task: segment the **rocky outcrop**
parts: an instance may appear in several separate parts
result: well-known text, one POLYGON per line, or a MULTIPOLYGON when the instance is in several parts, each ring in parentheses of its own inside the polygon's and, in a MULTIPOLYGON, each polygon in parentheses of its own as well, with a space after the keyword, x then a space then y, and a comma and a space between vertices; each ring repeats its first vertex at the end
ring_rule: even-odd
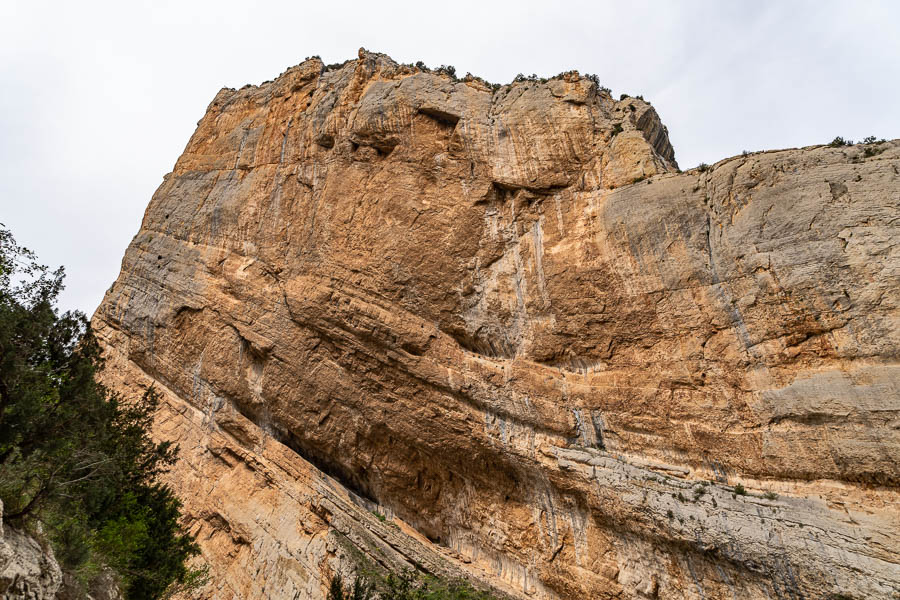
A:
POLYGON ((49 548, 43 547, 34 538, 3 523, 3 505, 0 501, 0 600, 49 600, 54 599, 63 579, 61 570, 49 548))
POLYGON ((170 476, 214 574, 208 596, 220 598, 321 598, 329 576, 363 562, 393 569, 408 565, 473 580, 520 598, 891 598, 900 592, 898 323, 900 142, 845 148, 820 147, 751 154, 680 174, 659 115, 640 98, 617 100, 575 72, 546 81, 522 81, 495 89, 474 77, 458 80, 361 51, 359 59, 330 70, 313 58, 261 86, 219 91, 176 165, 160 187, 92 324, 107 352, 106 380, 132 397, 151 384, 165 394, 155 434, 180 442, 182 458, 170 476))

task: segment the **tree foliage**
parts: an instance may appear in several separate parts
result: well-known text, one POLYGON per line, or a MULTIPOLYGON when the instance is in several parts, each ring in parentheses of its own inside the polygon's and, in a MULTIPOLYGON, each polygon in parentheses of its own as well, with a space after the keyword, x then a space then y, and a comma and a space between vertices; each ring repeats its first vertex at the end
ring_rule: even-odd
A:
POLYGON ((158 482, 158 477, 175 459, 177 449, 167 442, 155 443, 147 433, 160 398, 151 388, 139 402, 125 402, 97 381, 95 375, 103 363, 100 348, 82 312, 59 313, 55 304, 63 287, 64 269, 51 270, 38 263, 33 252, 17 244, 10 231, 0 224, 0 492, 6 521, 26 527, 40 522, 63 568, 86 583, 102 569, 113 569, 128 599, 159 599, 169 587, 194 577, 186 562, 200 550, 179 525, 180 503, 170 488, 158 482))
POLYGON ((340 576, 332 577, 326 600, 495 600, 495 596, 485 591, 478 590, 464 580, 442 578, 411 570, 406 570, 399 573, 389 573, 386 577, 370 576, 363 573, 357 574, 351 585, 345 586, 340 576))

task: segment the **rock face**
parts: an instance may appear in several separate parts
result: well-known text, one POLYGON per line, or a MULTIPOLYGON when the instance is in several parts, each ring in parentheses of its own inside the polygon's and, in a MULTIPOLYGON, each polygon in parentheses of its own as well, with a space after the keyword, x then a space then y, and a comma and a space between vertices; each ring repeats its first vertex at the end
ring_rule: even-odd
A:
POLYGON ((33 537, 3 524, 3 503, 0 501, 0 600, 51 600, 55 598, 63 580, 62 572, 50 549, 42 547, 33 537))
POLYGON ((410 564, 450 576, 465 576, 515 598, 893 598, 900 594, 900 318, 900 143, 766 152, 726 159, 707 169, 678 173, 665 128, 651 105, 632 97, 618 101, 577 73, 500 87, 398 65, 383 55, 361 52, 359 59, 329 70, 313 58, 261 86, 219 91, 176 165, 160 187, 92 324, 109 356, 105 377, 112 387, 133 396, 152 383, 166 396, 155 434, 180 442, 181 460, 170 476, 214 574, 206 598, 322 598, 331 573, 349 573, 360 560, 395 569, 410 564))

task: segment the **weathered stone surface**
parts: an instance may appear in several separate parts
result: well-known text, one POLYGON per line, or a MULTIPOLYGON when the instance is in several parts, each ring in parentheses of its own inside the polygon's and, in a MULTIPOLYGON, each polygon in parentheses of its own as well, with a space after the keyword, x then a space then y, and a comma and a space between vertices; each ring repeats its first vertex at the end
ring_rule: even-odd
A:
POLYGON ((3 503, 0 501, 0 600, 50 600, 54 598, 62 582, 62 573, 51 551, 41 546, 34 538, 3 523, 3 503))
POLYGON ((664 127, 652 107, 633 97, 617 102, 576 74, 492 89, 478 80, 455 81, 361 51, 360 58, 332 71, 313 58, 262 86, 219 92, 175 167, 160 187, 92 324, 111 358, 105 376, 113 387, 131 395, 154 383, 167 398, 155 432, 182 445, 181 461, 171 476, 215 575, 209 594, 219 598, 321 598, 330 573, 349 570, 360 557, 392 567, 415 563, 445 574, 464 574, 522 598, 891 598, 900 592, 900 388, 900 245, 900 142, 885 142, 869 157, 862 147, 785 150, 730 158, 702 171, 678 173, 664 127))

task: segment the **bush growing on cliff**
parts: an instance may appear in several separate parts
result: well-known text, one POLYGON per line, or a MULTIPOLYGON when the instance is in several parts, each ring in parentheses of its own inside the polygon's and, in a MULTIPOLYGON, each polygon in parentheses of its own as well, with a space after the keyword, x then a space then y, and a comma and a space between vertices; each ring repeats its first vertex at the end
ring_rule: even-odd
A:
POLYGON ((340 575, 336 575, 331 579, 329 590, 325 600, 372 600, 376 599, 374 583, 362 576, 357 576, 349 587, 345 587, 340 575))
POLYGON ((159 399, 151 389, 139 403, 126 403, 95 380, 95 373, 102 363, 100 348, 83 314, 74 311, 59 314, 55 306, 63 285, 64 269, 50 270, 36 262, 35 254, 17 244, 11 233, 0 224, 0 495, 5 507, 5 522, 27 528, 40 524, 63 568, 85 584, 105 567, 115 570, 127 599, 158 599, 173 582, 185 582, 191 575, 185 562, 199 550, 179 526, 180 504, 171 489, 157 482, 157 477, 174 461, 176 449, 167 443, 156 444, 147 433, 159 399))
POLYGON ((351 585, 345 586, 339 576, 332 578, 326 600, 400 600, 495 600, 495 596, 487 592, 476 589, 464 580, 441 578, 406 569, 401 573, 392 573, 384 577, 373 579, 363 574, 358 574, 351 585))
POLYGON ((442 73, 447 75, 451 77, 455 81, 459 80, 456 75, 456 68, 452 65, 441 65, 437 70, 438 73, 442 73))
POLYGON ((600 84, 599 77, 595 74, 585 74, 585 77, 593 83, 599 92, 603 92, 611 96, 611 89, 600 84))

